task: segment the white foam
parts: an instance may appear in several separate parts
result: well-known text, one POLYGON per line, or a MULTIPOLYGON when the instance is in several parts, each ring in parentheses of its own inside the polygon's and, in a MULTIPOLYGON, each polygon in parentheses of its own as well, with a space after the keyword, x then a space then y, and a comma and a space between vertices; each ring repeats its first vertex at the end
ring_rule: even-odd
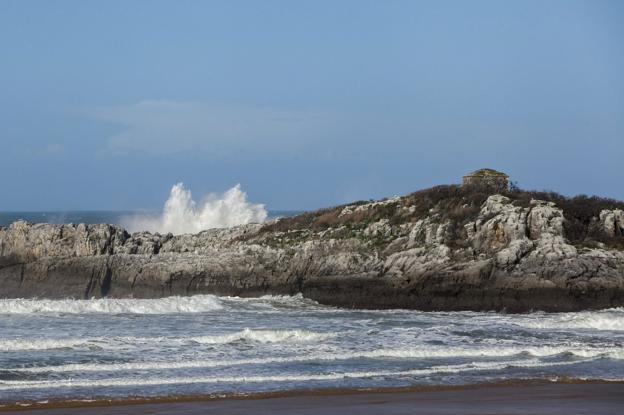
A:
POLYGON ((416 376, 425 376, 443 373, 458 373, 470 371, 491 370, 499 370, 511 367, 561 366, 574 363, 569 362, 553 363, 543 363, 535 359, 521 361, 499 362, 475 362, 464 364, 435 366, 425 369, 417 369, 402 371, 377 371, 341 372, 293 375, 259 375, 237 376, 210 376, 154 378, 122 378, 83 380, 74 380, 70 379, 64 380, 22 381, 0 381, 0 390, 67 388, 94 387, 146 386, 191 384, 202 383, 242 383, 285 382, 326 381, 361 378, 416 376))
POLYGON ((221 195, 210 194, 199 204, 193 200, 190 190, 185 189, 183 183, 178 183, 172 187, 169 198, 165 203, 163 211, 160 215, 136 215, 123 218, 122 223, 130 232, 141 231, 146 231, 177 234, 194 233, 213 228, 222 228, 251 223, 261 223, 265 221, 268 215, 264 205, 248 203, 246 193, 241 190, 240 183, 233 187, 221 195))
POLYGON ((91 345, 93 347, 97 347, 97 341, 93 339, 75 339, 71 338, 65 339, 35 339, 29 338, 19 339, 4 339, 0 340, 0 351, 21 351, 44 350, 48 350, 68 348, 87 348, 91 345))
POLYGON ((533 316, 529 319, 516 321, 516 323, 524 327, 542 329, 586 329, 616 331, 624 331, 624 308, 618 308, 614 309, 588 312, 548 314, 537 316, 533 316))
POLYGON ((6 369, 16 372, 36 373, 59 372, 78 372, 152 370, 165 370, 203 368, 290 363, 360 359, 374 359, 395 358, 420 360, 424 359, 454 357, 469 358, 507 358, 527 354, 533 357, 546 358, 560 355, 565 353, 588 359, 603 357, 615 359, 624 359, 624 348, 590 348, 542 347, 538 348, 504 347, 492 349, 479 348, 465 349, 446 347, 436 348, 381 349, 363 352, 309 353, 295 356, 223 360, 159 361, 112 363, 95 363, 73 364, 6 369))
POLYGON ((182 345, 191 343, 208 344, 226 344, 241 341, 248 341, 262 343, 299 343, 321 341, 333 336, 333 333, 319 333, 302 330, 259 330, 245 329, 237 332, 213 335, 180 337, 137 337, 125 336, 117 337, 73 338, 32 338, 0 339, 0 351, 41 350, 49 350, 67 348, 77 349, 92 348, 106 349, 139 348, 149 345, 182 345))
POLYGON ((190 339, 198 343, 207 344, 218 344, 229 343, 241 340, 246 340, 264 343, 299 342, 305 342, 325 340, 333 334, 327 333, 319 333, 302 330, 253 330, 248 328, 238 332, 219 335, 190 337, 190 339))
POLYGON ((68 337, 54 338, 24 338, 0 339, 0 351, 28 351, 66 349, 96 349, 109 350, 132 349, 142 347, 148 344, 162 344, 166 342, 182 344, 181 340, 173 338, 159 337, 114 337, 75 338, 68 337))
POLYGON ((160 314, 183 313, 198 313, 219 310, 223 308, 222 302, 218 297, 211 295, 198 295, 189 297, 170 297, 155 299, 115 299, 105 298, 101 299, 79 300, 68 299, 64 300, 22 299, 0 299, 0 314, 40 314, 44 313, 63 314, 160 314))

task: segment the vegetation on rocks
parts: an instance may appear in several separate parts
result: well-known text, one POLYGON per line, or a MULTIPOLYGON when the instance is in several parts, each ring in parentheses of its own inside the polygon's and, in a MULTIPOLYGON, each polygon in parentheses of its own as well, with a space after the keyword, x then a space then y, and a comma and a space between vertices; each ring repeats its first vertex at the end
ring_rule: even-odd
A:
MULTIPOLYGON (((468 238, 465 227, 468 223, 476 220, 482 206, 489 196, 497 192, 485 188, 454 185, 441 185, 411 193, 405 196, 374 202, 359 202, 319 210, 281 219, 263 226, 260 233, 285 233, 288 240, 296 241, 303 240, 317 232, 332 229, 343 229, 343 231, 330 233, 333 237, 340 238, 357 237, 361 231, 371 224, 387 218, 389 225, 395 227, 430 217, 439 223, 447 223, 446 241, 449 245, 459 247, 464 246, 468 238)), ((571 244, 581 246, 600 246, 600 244, 613 248, 624 248, 624 235, 609 235, 600 222, 600 213, 606 210, 624 210, 624 202, 611 199, 583 195, 567 197, 555 192, 541 191, 529 191, 517 189, 501 193, 510 199, 515 206, 530 208, 531 200, 539 200, 553 203, 563 211, 564 221, 564 235, 571 244)), ((377 240, 376 246, 384 246, 383 240, 377 240)))

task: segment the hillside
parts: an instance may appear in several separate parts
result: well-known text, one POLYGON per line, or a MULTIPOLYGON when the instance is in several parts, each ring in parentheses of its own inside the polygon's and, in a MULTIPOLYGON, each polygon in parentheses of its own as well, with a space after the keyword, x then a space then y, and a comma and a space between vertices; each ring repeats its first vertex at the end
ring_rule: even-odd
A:
POLYGON ((312 235, 317 232, 330 230, 331 237, 347 238, 365 229, 375 223, 385 227, 388 238, 378 238, 375 242, 380 247, 393 242, 394 238, 407 235, 401 229, 409 229, 408 225, 426 219, 430 224, 444 224, 443 243, 455 247, 466 247, 469 240, 470 225, 478 220, 482 206, 491 195, 499 194, 509 199, 510 205, 531 210, 531 201, 541 201, 553 204, 562 211, 563 219, 563 235, 570 244, 578 247, 624 249, 624 202, 611 199, 582 195, 569 198, 555 192, 516 190, 501 192, 495 192, 486 188, 473 188, 456 185, 441 185, 412 193, 405 196, 369 202, 362 201, 340 206, 315 211, 287 218, 265 225, 260 231, 277 235, 282 232, 287 239, 292 235, 295 241, 305 234, 312 235))

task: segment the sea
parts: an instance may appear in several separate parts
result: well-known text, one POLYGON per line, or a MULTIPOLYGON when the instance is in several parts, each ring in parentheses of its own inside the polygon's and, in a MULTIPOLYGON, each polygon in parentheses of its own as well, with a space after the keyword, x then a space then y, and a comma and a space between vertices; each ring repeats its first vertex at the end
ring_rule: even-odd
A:
POLYGON ((593 379, 624 380, 624 309, 567 313, 504 314, 492 312, 425 312, 406 310, 352 310, 325 306, 300 296, 247 298, 198 295, 157 299, 98 299, 82 300, 0 299, 0 404, 61 399, 79 400, 186 395, 234 395, 258 392, 336 388, 374 388, 431 385, 469 384, 514 379, 593 379))
MULTIPOLYGON (((150 211, 14 211, 10 212, 0 212, 0 226, 8 226, 15 221, 22 220, 33 223, 72 224, 86 223, 90 224, 103 223, 125 226, 128 218, 133 218, 140 215, 149 216, 160 214, 160 212, 150 211)), ((268 217, 269 220, 281 217, 290 216, 302 213, 302 211, 288 210, 268 210, 268 217)))
MULTIPOLYGON (((198 295, 155 299, 0 299, 0 405, 58 400, 80 400, 199 395, 225 396, 267 392, 298 390, 401 387, 423 385, 453 385, 528 379, 556 380, 569 379, 624 380, 624 308, 570 313, 425 312, 410 310, 352 310, 321 305, 300 295, 246 298, 198 295)), ((92 222, 87 214, 71 213, 63 221, 92 222)), ((94 222, 116 222, 111 219, 94 222)))

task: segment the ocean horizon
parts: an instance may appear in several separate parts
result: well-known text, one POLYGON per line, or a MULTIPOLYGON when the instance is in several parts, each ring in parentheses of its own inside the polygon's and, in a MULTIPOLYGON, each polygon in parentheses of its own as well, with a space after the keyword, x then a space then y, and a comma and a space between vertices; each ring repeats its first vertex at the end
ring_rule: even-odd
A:
MULTIPOLYGON (((115 225, 124 226, 124 219, 130 218, 140 215, 154 216, 162 213, 156 210, 79 210, 53 211, 0 211, 0 226, 5 227, 16 221, 23 220, 32 223, 71 224, 77 224, 81 223, 90 224, 98 224, 103 223, 115 225)), ((268 210, 267 220, 295 215, 305 212, 300 210, 268 210)))

